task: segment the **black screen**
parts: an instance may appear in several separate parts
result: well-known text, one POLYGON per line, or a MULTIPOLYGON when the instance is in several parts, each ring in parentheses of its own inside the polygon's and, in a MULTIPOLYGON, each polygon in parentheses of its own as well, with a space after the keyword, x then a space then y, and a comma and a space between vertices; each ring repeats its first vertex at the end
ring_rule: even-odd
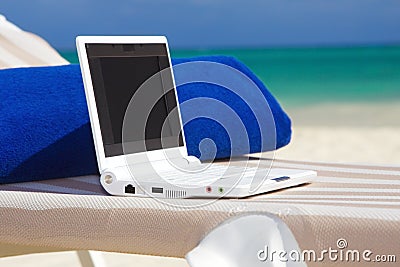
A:
POLYGON ((162 76, 159 72, 170 67, 168 53, 165 44, 87 44, 86 47, 96 103, 100 124, 105 153, 106 157, 173 147, 182 146, 181 125, 178 114, 173 112, 166 122, 168 115, 176 106, 175 90, 170 90, 173 86, 171 70, 164 71, 162 76), (152 86, 143 95, 150 98, 156 96, 160 99, 150 107, 150 113, 146 108, 136 109, 133 117, 135 127, 129 131, 129 135, 122 133, 125 114, 132 98, 143 83, 147 80, 152 76, 152 86), (143 125, 138 125, 140 118, 147 118, 143 125), (161 145, 161 131, 164 124, 163 140, 161 145), (145 135, 145 142, 143 147, 143 137, 145 135), (124 145, 128 143, 134 145, 124 145))

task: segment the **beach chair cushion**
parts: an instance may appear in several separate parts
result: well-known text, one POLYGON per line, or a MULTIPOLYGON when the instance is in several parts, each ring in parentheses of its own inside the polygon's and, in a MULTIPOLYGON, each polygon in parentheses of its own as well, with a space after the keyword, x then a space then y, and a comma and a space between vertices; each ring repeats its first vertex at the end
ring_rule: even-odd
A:
MULTIPOLYGON (((97 174, 98 170, 79 64, 62 66, 22 68, 0 70, 0 128, 0 183, 8 183, 97 174)), ((275 129, 269 127, 260 129, 252 111, 255 107, 250 108, 240 97, 218 85, 204 82, 186 84, 178 87, 178 95, 180 103, 199 97, 205 97, 214 98, 228 105, 239 117, 246 129, 250 147, 235 143, 235 147, 231 147, 231 143, 226 131, 222 126, 209 119, 199 118, 186 123, 185 119, 191 110, 187 108, 182 108, 182 114, 188 153, 200 157, 199 142, 205 138, 211 138, 215 144, 205 143, 201 156, 205 159, 212 156, 212 151, 215 145, 217 149, 216 158, 222 158, 263 151, 269 151, 282 147, 289 143, 291 136, 291 122, 276 100, 258 78, 242 63, 231 57, 202 57, 187 59, 173 59, 173 64, 196 61, 196 60, 223 63, 240 71, 250 78, 262 93, 268 103, 273 115, 275 129)), ((176 75, 177 83, 183 74, 179 71, 176 75)), ((256 97, 249 91, 248 95, 250 99, 256 97)), ((213 112, 218 114, 219 108, 215 106, 213 112)), ((247 86, 243 90, 250 90, 247 86)))

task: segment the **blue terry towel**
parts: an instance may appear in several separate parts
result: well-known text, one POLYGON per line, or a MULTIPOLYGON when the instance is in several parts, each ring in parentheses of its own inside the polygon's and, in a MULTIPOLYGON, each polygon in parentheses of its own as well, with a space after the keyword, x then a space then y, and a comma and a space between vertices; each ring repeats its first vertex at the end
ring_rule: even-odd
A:
MULTIPOLYGON (((0 71, 0 147, 0 183, 7 183, 86 175, 98 173, 97 164, 79 65, 65 65, 67 66, 8 69, 0 71)), ((254 82, 268 103, 272 113, 276 129, 269 127, 260 129, 252 111, 260 107, 251 107, 236 94, 220 85, 203 82, 194 82, 178 86, 178 96, 180 104, 189 100, 199 98, 212 98, 223 102, 235 112, 242 123, 225 118, 229 131, 224 128, 225 126, 209 118, 200 117, 186 122, 203 109, 208 114, 224 114, 217 106, 181 105, 182 118, 184 123, 185 137, 189 154, 207 159, 211 157, 222 158, 250 153, 273 150, 289 144, 291 136, 291 122, 276 100, 258 78, 242 63, 231 57, 215 56, 173 60, 173 64, 197 61, 205 61, 222 63, 239 70, 254 82), (199 143, 205 138, 210 138, 215 143, 206 142, 202 144, 200 154, 199 143), (246 130, 247 140, 242 139, 240 128, 246 130), (230 136, 235 134, 234 139, 244 141, 231 143, 230 136)), ((175 75, 178 84, 196 73, 177 71, 175 75)), ((242 90, 250 100, 258 96, 252 95, 254 89, 244 86, 242 90)), ((234 79, 228 72, 221 75, 226 80, 234 79)))

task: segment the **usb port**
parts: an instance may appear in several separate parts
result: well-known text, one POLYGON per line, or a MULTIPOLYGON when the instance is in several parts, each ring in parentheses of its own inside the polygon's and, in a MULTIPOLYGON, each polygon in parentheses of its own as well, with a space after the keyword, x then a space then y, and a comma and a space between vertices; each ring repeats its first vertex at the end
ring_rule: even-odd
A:
POLYGON ((152 187, 152 193, 157 193, 162 194, 163 192, 163 188, 159 187, 152 187))

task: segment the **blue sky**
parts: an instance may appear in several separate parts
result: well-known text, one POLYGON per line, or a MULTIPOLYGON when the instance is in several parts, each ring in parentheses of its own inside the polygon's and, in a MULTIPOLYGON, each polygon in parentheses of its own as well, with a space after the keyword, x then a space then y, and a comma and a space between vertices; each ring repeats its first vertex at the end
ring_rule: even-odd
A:
POLYGON ((87 34, 138 35, 166 35, 172 48, 204 48, 296 46, 400 44, 400 0, 251 0, 245 1, 231 0, 78 0, 0 0, 0 13, 19 26, 42 36, 58 49, 73 49, 75 36, 87 34))

